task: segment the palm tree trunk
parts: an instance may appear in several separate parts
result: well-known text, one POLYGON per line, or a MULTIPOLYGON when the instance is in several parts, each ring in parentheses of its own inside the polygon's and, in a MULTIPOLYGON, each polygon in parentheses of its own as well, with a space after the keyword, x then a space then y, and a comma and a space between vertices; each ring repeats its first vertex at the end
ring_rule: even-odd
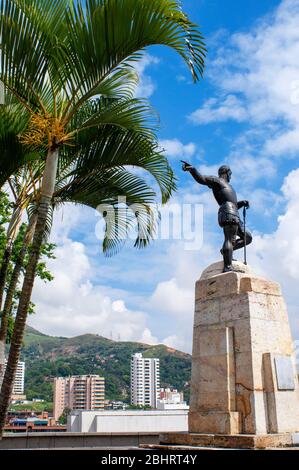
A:
POLYGON ((12 252, 13 244, 18 232, 21 221, 22 213, 22 208, 19 206, 17 206, 14 211, 11 218, 7 232, 7 243, 4 254, 1 267, 0 274, 0 312, 1 310, 5 286, 7 273, 12 252))
POLYGON ((2 386, 3 376, 4 376, 5 360, 5 342, 1 341, 0 344, 0 387, 2 386))
POLYGON ((6 293, 5 301, 3 310, 1 316, 0 339, 0 389, 1 387, 4 373, 5 363, 5 349, 7 334, 8 320, 12 305, 14 292, 18 283, 24 260, 28 247, 32 240, 33 235, 35 230, 37 218, 37 214, 34 214, 29 222, 24 238, 22 247, 17 258, 8 289, 6 293))
POLYGON ((13 383, 20 355, 20 352, 27 318, 28 310, 35 278, 36 269, 40 253, 44 232, 46 226, 47 216, 54 190, 56 177, 59 152, 58 148, 49 150, 46 163, 41 191, 41 197, 37 215, 37 221, 28 265, 25 274, 17 312, 14 327, 8 359, 1 389, 0 400, 0 438, 2 437, 8 408, 13 387, 13 383))
POLYGON ((10 240, 6 247, 4 252, 0 273, 0 312, 1 310, 5 286, 7 273, 10 260, 12 251, 12 244, 10 240))

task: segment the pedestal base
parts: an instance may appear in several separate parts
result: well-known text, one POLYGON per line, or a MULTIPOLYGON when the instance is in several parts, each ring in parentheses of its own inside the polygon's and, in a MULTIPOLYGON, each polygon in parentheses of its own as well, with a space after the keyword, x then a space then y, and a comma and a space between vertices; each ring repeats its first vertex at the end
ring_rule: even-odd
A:
POLYGON ((279 447, 290 447, 294 445, 292 433, 291 433, 256 435, 242 434, 233 435, 213 434, 185 433, 167 433, 160 435, 160 445, 175 446, 215 447, 220 448, 245 449, 261 449, 279 447))
POLYGON ((227 412, 215 411, 199 412, 195 412, 189 411, 189 429, 190 433, 206 433, 207 429, 208 429, 210 433, 221 434, 239 434, 241 431, 241 418, 239 412, 227 412))
POLYGON ((248 434, 252 442, 255 435, 260 443, 263 436, 275 436, 274 440, 279 440, 276 436, 285 436, 299 431, 299 388, 292 337, 290 331, 286 306, 280 290, 279 284, 256 276, 250 272, 250 268, 239 263, 234 263, 234 272, 222 273, 223 262, 208 267, 196 283, 190 402, 189 421, 188 429, 191 434, 220 435, 240 435, 240 443, 248 434))

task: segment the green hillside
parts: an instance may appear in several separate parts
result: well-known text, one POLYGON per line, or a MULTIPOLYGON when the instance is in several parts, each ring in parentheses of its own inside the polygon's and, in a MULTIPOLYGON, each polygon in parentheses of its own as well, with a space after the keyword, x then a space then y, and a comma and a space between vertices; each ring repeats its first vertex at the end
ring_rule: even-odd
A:
POLYGON ((26 361, 26 368, 25 391, 29 399, 37 397, 52 401, 53 377, 83 374, 98 374, 104 376, 106 380, 106 398, 129 401, 130 371, 130 358, 133 353, 142 352, 145 357, 158 357, 160 361, 161 387, 171 386, 184 391, 185 397, 188 401, 189 395, 189 383, 191 375, 191 355, 160 345, 153 346, 132 342, 116 342, 97 335, 87 334, 72 338, 54 337, 45 335, 27 326, 22 353, 22 359, 26 361))

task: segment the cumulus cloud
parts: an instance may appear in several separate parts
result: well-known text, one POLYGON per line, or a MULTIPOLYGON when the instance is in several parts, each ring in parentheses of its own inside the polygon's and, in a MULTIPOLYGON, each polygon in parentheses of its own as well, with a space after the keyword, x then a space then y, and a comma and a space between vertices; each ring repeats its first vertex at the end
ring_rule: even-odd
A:
POLYGON ((172 335, 163 339, 162 343, 171 348, 173 348, 182 351, 186 351, 190 352, 192 348, 191 344, 190 342, 186 343, 185 338, 182 337, 177 335, 172 335))
POLYGON ((193 302, 192 296, 190 296, 190 290, 185 288, 181 287, 175 278, 164 282, 160 282, 157 286, 151 298, 151 306, 161 311, 171 315, 186 315, 190 315, 190 312, 192 312, 193 302))
POLYGON ((29 318, 29 324, 43 332, 54 335, 71 336, 88 333, 95 333, 109 338, 112 334, 114 339, 137 341, 147 340, 151 343, 158 341, 152 335, 147 325, 147 314, 140 310, 133 310, 128 308, 124 299, 118 297, 117 290, 110 289, 110 295, 107 295, 107 290, 91 280, 94 274, 88 257, 86 253, 86 248, 82 243, 73 241, 65 238, 56 250, 56 259, 48 262, 48 266, 55 278, 50 284, 45 284, 37 278, 33 294, 33 300, 36 305, 36 314, 29 318))
POLYGON ((206 124, 214 122, 221 122, 229 120, 234 120, 240 122, 247 120, 247 111, 244 105, 240 99, 234 95, 230 94, 220 99, 212 98, 205 101, 202 107, 193 112, 189 117, 192 122, 196 124, 206 124))
POLYGON ((284 181, 282 188, 282 192, 286 205, 284 213, 279 216, 277 228, 273 233, 257 235, 250 251, 251 264, 262 274, 281 283, 289 309, 293 331, 297 340, 299 336, 299 323, 298 318, 299 302, 298 293, 299 271, 299 220, 298 216, 299 212, 299 168, 290 172, 284 181))
POLYGON ((140 80, 137 88, 136 95, 138 97, 147 98, 151 96, 154 92, 156 88, 156 85, 151 76, 146 73, 147 69, 151 66, 155 66, 155 65, 159 64, 160 60, 158 58, 147 53, 145 53, 140 61, 134 63, 134 67, 137 71, 139 75, 140 80))
POLYGON ((154 337, 151 332, 149 328, 145 328, 142 334, 142 336, 138 341, 145 344, 155 345, 158 344, 158 340, 157 337, 154 337))
POLYGON ((225 46, 219 47, 215 58, 209 64, 207 74, 218 89, 221 99, 213 97, 191 115, 192 121, 200 123, 217 122, 230 119, 240 122, 246 121, 253 126, 264 126, 264 143, 263 150, 265 154, 277 155, 294 154, 299 150, 299 98, 299 65, 297 59, 299 55, 299 0, 283 0, 279 6, 272 13, 259 20, 256 26, 248 32, 235 33, 226 41, 225 46), (269 128, 268 123, 277 125, 269 128))
POLYGON ((181 159, 186 158, 192 158, 196 151, 196 147, 195 143, 191 142, 186 144, 184 144, 179 140, 175 138, 176 139, 168 139, 160 140, 159 144, 161 148, 165 150, 165 152, 168 157, 181 158, 181 159))

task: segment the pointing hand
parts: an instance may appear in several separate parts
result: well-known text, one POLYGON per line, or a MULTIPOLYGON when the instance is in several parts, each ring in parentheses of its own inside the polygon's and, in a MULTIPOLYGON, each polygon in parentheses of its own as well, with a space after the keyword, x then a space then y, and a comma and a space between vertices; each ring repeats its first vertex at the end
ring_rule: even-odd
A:
POLYGON ((182 164, 183 162, 182 170, 184 171, 188 171, 193 167, 188 163, 186 162, 181 160, 182 164))

